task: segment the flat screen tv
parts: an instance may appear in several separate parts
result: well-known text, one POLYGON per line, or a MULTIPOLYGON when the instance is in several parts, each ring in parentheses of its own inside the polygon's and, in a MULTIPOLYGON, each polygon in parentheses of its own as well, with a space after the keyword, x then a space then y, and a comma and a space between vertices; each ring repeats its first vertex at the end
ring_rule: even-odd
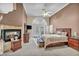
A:
POLYGON ((31 25, 27 25, 27 29, 32 29, 32 26, 31 25))

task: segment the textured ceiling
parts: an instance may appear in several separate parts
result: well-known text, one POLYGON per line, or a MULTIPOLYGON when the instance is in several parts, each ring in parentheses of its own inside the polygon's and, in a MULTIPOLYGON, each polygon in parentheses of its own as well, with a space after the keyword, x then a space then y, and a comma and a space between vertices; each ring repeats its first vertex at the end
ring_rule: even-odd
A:
POLYGON ((43 9, 46 9, 48 11, 46 12, 51 12, 52 14, 52 15, 57 12, 57 11, 61 9, 66 5, 68 4, 66 3, 24 3, 23 5, 28 16, 41 16, 43 12, 42 8, 43 9))

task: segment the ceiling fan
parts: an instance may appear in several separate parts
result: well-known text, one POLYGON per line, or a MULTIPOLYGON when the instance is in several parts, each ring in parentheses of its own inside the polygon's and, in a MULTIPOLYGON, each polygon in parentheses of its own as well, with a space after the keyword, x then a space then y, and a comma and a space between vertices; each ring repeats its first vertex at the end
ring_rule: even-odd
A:
POLYGON ((42 16, 45 17, 50 17, 52 15, 52 11, 48 10, 47 8, 47 4, 44 4, 44 8, 42 10, 42 16))

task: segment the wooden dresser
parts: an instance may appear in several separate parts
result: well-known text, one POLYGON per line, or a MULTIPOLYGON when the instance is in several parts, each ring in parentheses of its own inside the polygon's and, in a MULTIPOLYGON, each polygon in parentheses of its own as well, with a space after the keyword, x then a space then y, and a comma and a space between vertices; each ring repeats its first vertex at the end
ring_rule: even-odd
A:
POLYGON ((29 41, 29 33, 25 33, 27 34, 24 34, 23 41, 24 43, 28 43, 29 41))
POLYGON ((77 38, 69 38, 68 43, 69 46, 77 50, 79 50, 79 39, 77 38))
POLYGON ((21 48, 22 47, 21 44, 21 40, 17 40, 19 41, 11 41, 11 50, 14 51, 15 51, 21 48))

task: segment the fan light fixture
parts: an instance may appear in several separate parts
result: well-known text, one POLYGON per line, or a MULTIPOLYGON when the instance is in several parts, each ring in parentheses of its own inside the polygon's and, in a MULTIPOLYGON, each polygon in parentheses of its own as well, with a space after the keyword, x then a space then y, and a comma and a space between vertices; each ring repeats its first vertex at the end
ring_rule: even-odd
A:
POLYGON ((45 10, 47 9, 42 9, 43 13, 42 14, 43 17, 50 17, 52 14, 52 12, 45 10))

